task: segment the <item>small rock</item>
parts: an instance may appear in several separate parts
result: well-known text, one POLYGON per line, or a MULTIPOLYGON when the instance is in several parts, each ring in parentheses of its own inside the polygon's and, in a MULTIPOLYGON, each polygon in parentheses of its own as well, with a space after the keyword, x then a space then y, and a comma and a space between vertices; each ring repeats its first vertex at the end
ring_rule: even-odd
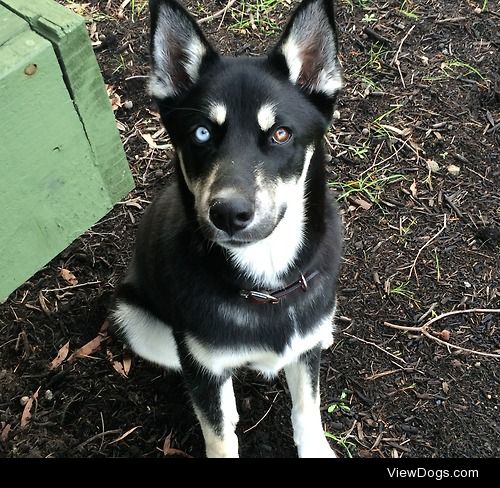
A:
POLYGON ((470 282, 466 281, 463 282, 463 283, 466 289, 467 288, 471 288, 472 286, 470 282))
POLYGON ((474 363, 474 366, 478 368, 482 367, 481 366, 481 364, 478 360, 478 362, 474 363))
POLYGON ((340 112, 339 110, 335 110, 333 113, 333 119, 335 120, 339 120, 340 118, 340 112))
POLYGON ((452 164, 447 167, 448 172, 453 176, 458 176, 460 173, 460 168, 457 166, 452 164))
POLYGON ((439 164, 435 161, 431 159, 427 160, 426 161, 428 168, 431 173, 437 173, 440 169, 440 168, 439 164))
POLYGON ((450 337, 451 334, 449 330, 445 329, 439 333, 441 339, 447 342, 449 341, 450 337))
POLYGON ((475 15, 476 14, 480 14, 482 13, 482 9, 480 7, 476 7, 474 10, 475 15))
POLYGON ((20 402, 21 406, 23 406, 24 407, 27 403, 28 402, 30 397, 28 396, 23 396, 22 398, 21 396, 20 402))
POLYGON ((343 423, 342 422, 338 422, 334 421, 335 422, 331 422, 330 425, 333 429, 339 431, 343 431, 345 428, 343 423))
POLYGON ((130 100, 126 100, 123 105, 125 109, 129 110, 133 108, 133 102, 130 100))
POLYGON ((362 131, 362 135, 364 136, 368 136, 370 132, 368 128, 363 128, 362 131))
POLYGON ((429 64, 429 58, 427 56, 423 55, 421 56, 420 57, 421 61, 424 66, 428 66, 429 64))
POLYGON ((51 390, 46 390, 44 394, 44 398, 48 401, 52 401, 54 397, 54 396, 51 390))
POLYGON ((418 432, 418 428, 414 427, 414 426, 406 424, 401 424, 400 426, 401 430, 409 434, 417 434, 418 432))

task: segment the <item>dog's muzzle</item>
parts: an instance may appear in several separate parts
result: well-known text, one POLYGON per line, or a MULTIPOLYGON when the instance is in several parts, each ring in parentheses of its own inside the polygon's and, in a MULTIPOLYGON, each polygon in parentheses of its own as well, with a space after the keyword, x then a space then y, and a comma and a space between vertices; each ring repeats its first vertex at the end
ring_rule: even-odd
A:
POLYGON ((209 219, 215 227, 225 232, 232 237, 238 232, 247 228, 253 222, 255 211, 255 207, 254 203, 240 196, 233 196, 229 198, 216 198, 211 201, 209 207, 209 219))

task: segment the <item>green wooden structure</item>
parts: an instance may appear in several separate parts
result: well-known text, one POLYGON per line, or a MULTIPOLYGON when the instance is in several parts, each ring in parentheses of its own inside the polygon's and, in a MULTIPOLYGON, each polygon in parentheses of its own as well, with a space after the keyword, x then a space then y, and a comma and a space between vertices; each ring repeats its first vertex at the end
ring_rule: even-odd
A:
POLYGON ((117 130, 115 121, 83 19, 71 11, 51 0, 0 0, 0 303, 15 289, 108 212, 134 185, 117 130))

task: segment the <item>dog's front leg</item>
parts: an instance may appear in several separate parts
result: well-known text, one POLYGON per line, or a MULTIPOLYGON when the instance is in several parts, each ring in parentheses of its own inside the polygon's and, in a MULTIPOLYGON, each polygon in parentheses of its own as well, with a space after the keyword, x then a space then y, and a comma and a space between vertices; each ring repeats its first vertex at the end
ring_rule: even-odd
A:
POLYGON ((223 375, 214 375, 198 366, 191 363, 189 366, 183 365, 183 370, 195 411, 201 426, 205 442, 207 458, 233 458, 238 457, 238 440, 234 431, 238 420, 238 416, 233 389, 232 378, 229 372, 223 375))
POLYGON ((294 362, 285 367, 287 381, 292 398, 292 420, 295 444, 297 445, 299 458, 332 458, 337 456, 330 447, 323 431, 320 410, 319 381, 319 367, 321 348, 320 345, 303 354, 294 362))

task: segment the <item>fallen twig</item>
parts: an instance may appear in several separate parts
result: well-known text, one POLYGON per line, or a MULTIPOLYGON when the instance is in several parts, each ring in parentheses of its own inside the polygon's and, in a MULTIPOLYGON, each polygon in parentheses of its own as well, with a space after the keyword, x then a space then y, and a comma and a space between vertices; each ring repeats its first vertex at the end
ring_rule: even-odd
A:
POLYGON ((460 16, 462 17, 458 17, 439 19, 435 20, 434 22, 437 24, 449 23, 462 22, 468 19, 466 18, 468 17, 460 16))
POLYGON ((469 309, 465 310, 457 310, 445 313, 431 319, 421 326, 405 326, 389 323, 391 322, 384 322, 385 326, 404 331, 420 333, 428 338, 448 347, 470 353, 488 357, 500 358, 500 354, 488 353, 470 349, 449 343, 441 339, 430 333, 428 329, 431 324, 446 317, 457 314, 474 313, 500 313, 500 309, 469 309))
POLYGON ((397 356, 386 350, 377 344, 373 342, 369 341, 343 331, 343 334, 355 339, 366 344, 371 345, 380 350, 386 354, 390 356, 396 360, 406 364, 405 360, 397 356))
POLYGON ((278 391, 275 396, 271 404, 267 410, 262 417, 258 420, 256 424, 255 424, 249 428, 243 431, 243 433, 246 433, 250 431, 259 425, 262 421, 269 413, 273 406, 280 392, 278 391))
POLYGON ((410 271, 408 277, 408 281, 411 277, 411 276, 415 271, 415 276, 417 280, 417 284, 418 282, 418 276, 415 270, 415 267, 418 259, 422 251, 433 241, 446 229, 447 225, 447 221, 446 214, 444 214, 444 220, 443 227, 431 238, 421 247, 416 256, 410 268, 410 271))
POLYGON ((96 285, 101 283, 101 281, 92 281, 90 282, 82 283, 80 284, 63 287, 51 289, 44 289, 43 291, 47 293, 50 292, 57 292, 76 289, 76 288, 80 288, 86 286, 96 285))
POLYGON ((77 450, 96 440, 104 437, 109 435, 118 434, 122 432, 121 429, 115 429, 111 430, 99 433, 89 438, 78 445, 77 445, 75 449, 77 450))
POLYGON ((201 24, 217 18, 225 14, 230 7, 237 1, 235 0, 230 0, 223 9, 222 9, 218 11, 213 14, 199 20, 198 19, 198 24, 201 24))
POLYGON ((369 27, 368 28, 367 26, 363 28, 363 32, 370 38, 381 43, 386 45, 390 45, 392 44, 391 40, 388 39, 369 27))
POLYGON ((464 217, 462 213, 458 208, 453 202, 450 197, 443 192, 443 197, 445 201, 448 205, 456 214, 459 218, 464 219, 464 217))
POLYGON ((408 31, 401 41, 399 45, 398 49, 390 64, 391 66, 395 64, 399 73, 402 84, 405 89, 406 87, 402 73, 400 67, 400 63, 398 57, 401 52, 403 44, 410 34, 415 27, 415 23, 408 31))

